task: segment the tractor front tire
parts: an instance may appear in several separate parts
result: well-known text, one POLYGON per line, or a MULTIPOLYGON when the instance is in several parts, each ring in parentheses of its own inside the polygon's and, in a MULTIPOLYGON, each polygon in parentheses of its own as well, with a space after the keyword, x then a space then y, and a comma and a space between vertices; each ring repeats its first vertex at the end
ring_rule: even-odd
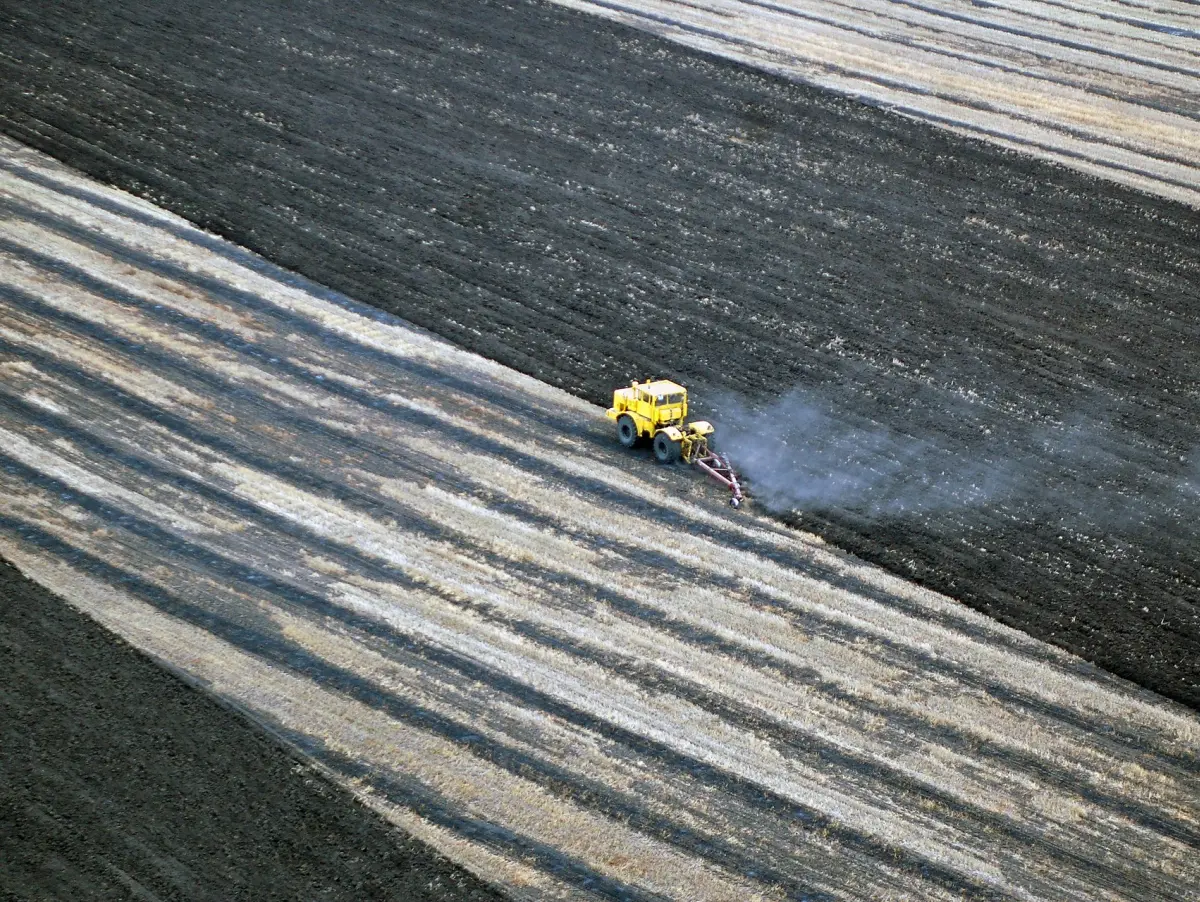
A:
POLYGON ((680 459, 681 453, 680 443, 671 440, 665 432, 660 432, 654 437, 653 446, 655 457, 661 464, 674 464, 680 459))
POLYGON ((632 448, 637 443, 639 436, 635 420, 627 414, 618 417, 617 426, 617 436, 621 445, 626 448, 632 448))

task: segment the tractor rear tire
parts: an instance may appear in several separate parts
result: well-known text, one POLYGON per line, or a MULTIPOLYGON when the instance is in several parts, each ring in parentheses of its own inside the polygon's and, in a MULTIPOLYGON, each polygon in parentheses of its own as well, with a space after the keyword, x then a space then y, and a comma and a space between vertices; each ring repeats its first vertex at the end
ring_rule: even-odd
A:
POLYGON ((665 432, 660 432, 654 437, 653 446, 656 459, 662 464, 674 464, 681 458, 681 447, 679 442, 671 440, 665 432))
POLYGON ((618 417, 617 426, 617 436, 621 445, 626 448, 632 448, 637 443, 639 436, 637 426, 635 420, 627 414, 618 417))

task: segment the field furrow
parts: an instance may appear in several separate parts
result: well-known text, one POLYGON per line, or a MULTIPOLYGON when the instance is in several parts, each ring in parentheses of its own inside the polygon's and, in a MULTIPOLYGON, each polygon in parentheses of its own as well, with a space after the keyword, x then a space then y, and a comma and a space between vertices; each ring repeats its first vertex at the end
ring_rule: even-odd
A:
POLYGON ((554 0, 564 6, 618 21, 702 50, 843 93, 959 131, 1197 206, 1200 129, 1200 52, 1195 48, 1200 26, 1193 9, 1156 10, 1143 16, 1126 14, 1120 4, 995 3, 964 9, 960 3, 895 0, 832 3, 725 0, 681 3, 670 0, 554 0))
POLYGON ((5 142, 0 194, 0 554, 122 636, 259 721, 397 824, 521 899, 1188 899, 1200 874, 1200 722, 1192 712, 753 512, 730 512, 718 488, 691 472, 620 452, 598 408, 270 266, 170 215, 5 142))

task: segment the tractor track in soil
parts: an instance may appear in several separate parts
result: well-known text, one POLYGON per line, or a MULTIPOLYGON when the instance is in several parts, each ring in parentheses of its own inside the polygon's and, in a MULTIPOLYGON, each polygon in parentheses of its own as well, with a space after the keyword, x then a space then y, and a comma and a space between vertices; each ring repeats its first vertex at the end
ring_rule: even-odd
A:
POLYGON ((0 175, 0 462, 0 550, 27 573, 128 640, 270 730, 391 821, 517 898, 688 899, 1188 898, 1200 826, 1195 807, 1199 723, 1191 712, 754 512, 730 512, 717 489, 683 468, 660 468, 618 450, 597 408, 287 273, 129 197, 87 182, 35 153, 7 143, 0 175), (529 430, 530 420, 561 410, 571 428, 529 430))

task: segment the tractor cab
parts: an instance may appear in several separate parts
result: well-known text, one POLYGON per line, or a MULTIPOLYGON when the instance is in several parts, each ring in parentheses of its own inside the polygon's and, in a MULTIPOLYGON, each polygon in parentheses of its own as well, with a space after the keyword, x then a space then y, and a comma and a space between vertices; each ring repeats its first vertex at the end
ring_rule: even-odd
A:
POLYGON ((682 423, 687 413, 687 393, 685 388, 669 380, 658 380, 642 383, 632 382, 629 388, 618 389, 614 394, 614 408, 622 408, 644 421, 647 426, 651 426, 655 429, 670 425, 682 423))
POLYGON ((688 409, 687 391, 683 386, 668 380, 654 380, 640 383, 635 381, 628 387, 614 390, 613 407, 606 412, 609 419, 616 420, 619 442, 626 447, 633 447, 640 439, 648 439, 652 441, 656 457, 665 464, 683 458, 691 461, 693 447, 698 450, 705 437, 714 431, 710 423, 699 421, 686 425, 688 409))

